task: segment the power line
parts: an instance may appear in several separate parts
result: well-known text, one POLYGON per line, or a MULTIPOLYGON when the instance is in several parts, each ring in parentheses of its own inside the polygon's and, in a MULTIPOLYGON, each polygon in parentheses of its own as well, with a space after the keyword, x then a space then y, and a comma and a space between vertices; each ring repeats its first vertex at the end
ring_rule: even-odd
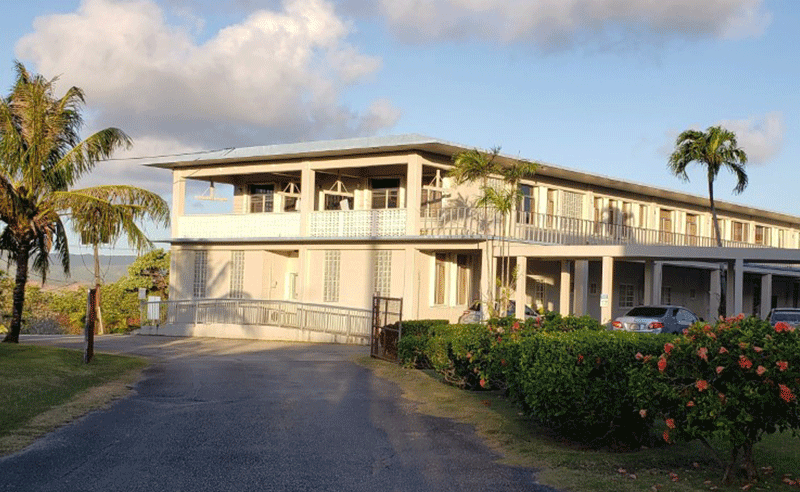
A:
POLYGON ((230 151, 235 149, 235 147, 228 147, 226 148, 188 152, 169 154, 165 154, 149 156, 143 156, 125 157, 104 159, 104 161, 130 161, 161 158, 170 157, 178 157, 192 155, 197 155, 208 154, 217 152, 230 151))

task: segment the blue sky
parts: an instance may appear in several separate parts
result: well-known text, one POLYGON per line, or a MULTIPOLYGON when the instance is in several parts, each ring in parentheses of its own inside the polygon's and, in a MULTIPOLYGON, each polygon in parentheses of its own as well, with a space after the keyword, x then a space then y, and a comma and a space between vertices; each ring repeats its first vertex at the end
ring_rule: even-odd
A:
MULTIPOLYGON (((117 125, 132 136, 137 145, 123 157, 350 136, 416 133, 480 148, 499 146, 507 154, 700 195, 707 193, 704 175, 697 167, 686 184, 669 174, 665 165, 676 135, 683 130, 721 124, 735 131, 749 156, 750 186, 740 196, 732 196, 733 177, 720 174, 715 190, 720 199, 800 216, 800 171, 798 62, 800 3, 787 0, 662 0, 656 3, 633 0, 241 0, 230 2, 175 0, 71 0, 22 2, 2 0, 0 86, 6 93, 13 80, 12 63, 15 58, 49 78, 60 74, 59 93, 76 84, 87 92, 87 131, 117 125)), ((130 182, 169 195, 169 173, 142 168, 129 159, 104 164, 87 182, 130 182)))

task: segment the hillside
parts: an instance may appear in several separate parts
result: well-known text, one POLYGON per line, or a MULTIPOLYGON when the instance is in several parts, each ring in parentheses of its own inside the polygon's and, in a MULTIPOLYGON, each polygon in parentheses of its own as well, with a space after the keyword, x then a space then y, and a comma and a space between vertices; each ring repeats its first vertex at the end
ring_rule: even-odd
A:
MULTIPOLYGON (((51 258, 51 268, 48 274, 44 289, 49 290, 56 290, 64 288, 74 288, 79 285, 92 285, 94 276, 94 260, 92 255, 70 255, 70 277, 64 274, 56 257, 51 258)), ((105 283, 112 283, 126 275, 128 266, 135 260, 136 256, 101 256, 100 261, 101 274, 105 283)), ((31 274, 29 280, 41 286, 41 277, 31 274)), ((13 276, 13 268, 8 273, 13 276)), ((4 264, 0 268, 5 268, 4 264)))

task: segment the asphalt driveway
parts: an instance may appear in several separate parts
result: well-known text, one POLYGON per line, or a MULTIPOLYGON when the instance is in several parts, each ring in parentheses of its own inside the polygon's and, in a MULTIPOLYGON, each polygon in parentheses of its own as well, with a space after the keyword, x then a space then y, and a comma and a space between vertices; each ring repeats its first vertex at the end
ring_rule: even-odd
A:
MULTIPOLYGON (((247 490, 286 491, 483 491, 552 490, 535 484, 534 470, 494 464, 496 457, 475 435, 470 426, 419 414, 401 397, 397 387, 373 376, 371 372, 351 362, 352 358, 369 352, 365 347, 230 340, 132 336, 98 337, 95 351, 130 353, 150 357, 153 363, 130 396, 114 403, 109 409, 94 412, 46 436, 19 453, 0 459, 0 491, 243 491, 247 490)), ((80 337, 37 337, 22 342, 81 347, 80 337)))

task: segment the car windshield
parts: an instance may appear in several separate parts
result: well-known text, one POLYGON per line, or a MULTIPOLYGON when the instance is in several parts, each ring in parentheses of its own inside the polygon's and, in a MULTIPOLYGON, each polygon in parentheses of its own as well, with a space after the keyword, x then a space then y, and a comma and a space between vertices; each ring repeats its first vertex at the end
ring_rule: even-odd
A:
POLYGON ((658 307, 652 307, 643 306, 634 308, 627 313, 627 316, 657 317, 662 317, 666 314, 667 310, 666 308, 658 307))
POLYGON ((772 314, 771 320, 773 323, 780 322, 784 322, 792 324, 796 324, 800 323, 800 312, 787 312, 777 311, 772 314))

